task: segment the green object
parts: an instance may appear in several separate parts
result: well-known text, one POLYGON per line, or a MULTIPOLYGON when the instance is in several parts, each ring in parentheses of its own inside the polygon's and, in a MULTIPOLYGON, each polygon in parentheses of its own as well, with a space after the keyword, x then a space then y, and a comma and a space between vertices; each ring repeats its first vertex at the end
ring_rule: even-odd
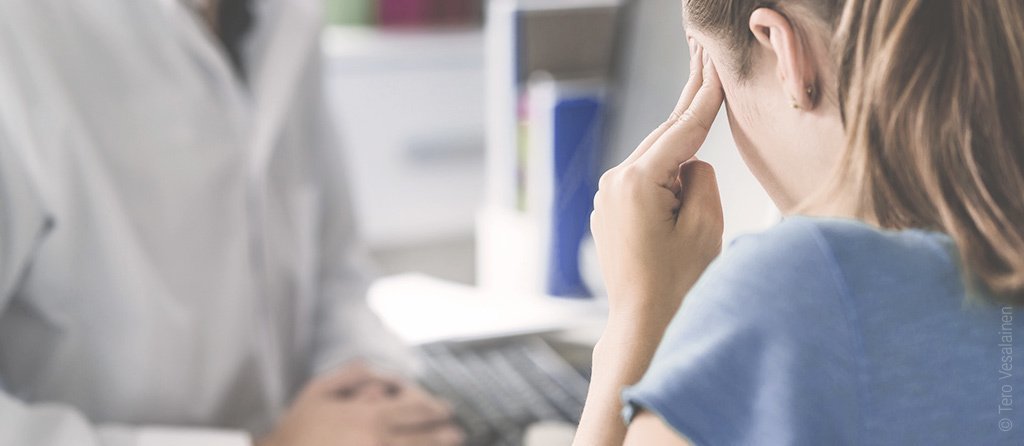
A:
POLYGON ((374 21, 376 2, 372 0, 327 0, 328 19, 332 24, 341 25, 371 25, 374 21))

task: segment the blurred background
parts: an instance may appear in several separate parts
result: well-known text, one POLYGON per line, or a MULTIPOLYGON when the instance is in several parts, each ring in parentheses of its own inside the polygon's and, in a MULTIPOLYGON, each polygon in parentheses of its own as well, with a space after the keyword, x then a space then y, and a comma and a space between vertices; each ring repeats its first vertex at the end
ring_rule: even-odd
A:
MULTIPOLYGON (((553 204, 527 183, 552 180, 529 159, 554 152, 549 142, 529 137, 528 94, 550 87, 579 94, 597 99, 600 117, 591 122, 599 140, 586 144, 597 163, 589 174, 594 177, 626 156, 645 135, 667 117, 687 76, 688 62, 679 1, 577 0, 327 0, 330 24, 323 36, 331 98, 348 163, 364 238, 383 274, 416 271, 463 283, 487 285, 530 282, 519 263, 544 263, 521 244, 514 254, 507 249, 531 237, 510 232, 511 226, 529 233, 531 229, 515 218, 545 214, 537 209, 553 204)), ((772 206, 735 151, 725 120, 719 119, 701 155, 718 168, 727 218, 727 238, 762 227, 773 218, 772 206)), ((531 252, 544 258, 543 248, 531 252)))
MULTIPOLYGON (((294 405, 279 429, 304 433, 334 435, 305 427, 340 422, 342 434, 367 432, 410 437, 421 434, 425 412, 409 412, 402 385, 378 386, 376 375, 351 366, 355 357, 397 372, 448 403, 470 446, 569 446, 580 419, 591 379, 593 350, 607 322, 608 306, 588 222, 599 179, 669 116, 690 73, 680 0, 360 0, 260 1, 166 0, 110 2, 0 1, 0 61, 14 60, 0 74, 0 224, 0 444, 96 444, 107 439, 143 444, 215 444, 177 438, 208 438, 207 427, 250 430, 261 436, 284 406, 294 405), (348 221, 324 204, 342 190, 325 172, 349 183, 358 234, 376 274, 363 306, 363 277, 350 270, 348 221), (321 105, 325 98, 338 145, 322 148, 321 105), (312 375, 314 385, 293 402, 291 391, 312 375), (310 80, 308 69, 323 70, 324 90, 310 80), (377 318, 410 348, 401 348, 378 324, 377 318), (324 63, 307 57, 307 44, 322 52, 324 63), (319 29, 318 5, 327 13, 327 26, 319 29)), ((722 110, 698 156, 716 167, 725 216, 724 249, 736 238, 778 222, 780 214, 742 161, 722 110)))
MULTIPOLYGON (((371 293, 371 303, 387 324, 420 350, 427 368, 425 385, 453 401, 472 444, 569 445, 586 394, 590 353, 603 324, 603 292, 588 226, 598 175, 621 160, 670 113, 688 76, 688 59, 679 0, 327 0, 331 23, 323 36, 330 99, 341 138, 363 238, 383 277, 371 293)), ((723 110, 699 156, 717 166, 726 217, 726 240, 767 226, 779 217, 735 150, 723 110)))

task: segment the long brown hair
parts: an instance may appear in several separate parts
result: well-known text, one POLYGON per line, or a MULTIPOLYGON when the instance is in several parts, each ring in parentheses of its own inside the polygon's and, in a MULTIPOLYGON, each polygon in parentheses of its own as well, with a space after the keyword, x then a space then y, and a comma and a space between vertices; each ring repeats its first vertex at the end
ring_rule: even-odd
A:
POLYGON ((838 67, 837 92, 847 136, 846 149, 838 181, 857 187, 860 213, 886 228, 922 228, 944 231, 956 242, 971 281, 1011 304, 1024 305, 1024 2, 1017 0, 687 0, 688 17, 697 26, 725 39, 736 52, 736 66, 742 77, 749 68, 753 37, 746 26, 751 12, 762 6, 784 11, 795 6, 814 12, 818 19, 838 27, 833 44, 838 67))

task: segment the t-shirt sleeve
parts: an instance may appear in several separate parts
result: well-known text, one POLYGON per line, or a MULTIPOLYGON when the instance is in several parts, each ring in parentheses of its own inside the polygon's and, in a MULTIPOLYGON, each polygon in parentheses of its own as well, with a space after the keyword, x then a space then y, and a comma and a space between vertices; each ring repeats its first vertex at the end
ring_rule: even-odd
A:
POLYGON ((765 233, 738 240, 716 260, 686 298, 680 310, 669 327, 648 371, 639 383, 624 392, 625 416, 628 422, 638 410, 651 411, 696 445, 856 444, 859 423, 858 384, 858 349, 843 291, 843 281, 826 244, 817 229, 806 220, 787 220, 765 233))

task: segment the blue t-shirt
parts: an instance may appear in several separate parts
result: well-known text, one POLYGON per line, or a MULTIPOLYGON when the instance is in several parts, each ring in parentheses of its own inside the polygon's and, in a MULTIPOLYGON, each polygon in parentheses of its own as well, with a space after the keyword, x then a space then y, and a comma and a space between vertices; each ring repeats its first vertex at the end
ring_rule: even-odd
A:
POLYGON ((624 392, 627 421, 638 409, 650 411, 697 445, 1024 445, 1024 309, 1004 306, 966 290, 955 247, 947 235, 917 230, 882 231, 855 221, 791 217, 765 233, 740 238, 712 264, 687 297, 670 326, 643 380, 624 392))

